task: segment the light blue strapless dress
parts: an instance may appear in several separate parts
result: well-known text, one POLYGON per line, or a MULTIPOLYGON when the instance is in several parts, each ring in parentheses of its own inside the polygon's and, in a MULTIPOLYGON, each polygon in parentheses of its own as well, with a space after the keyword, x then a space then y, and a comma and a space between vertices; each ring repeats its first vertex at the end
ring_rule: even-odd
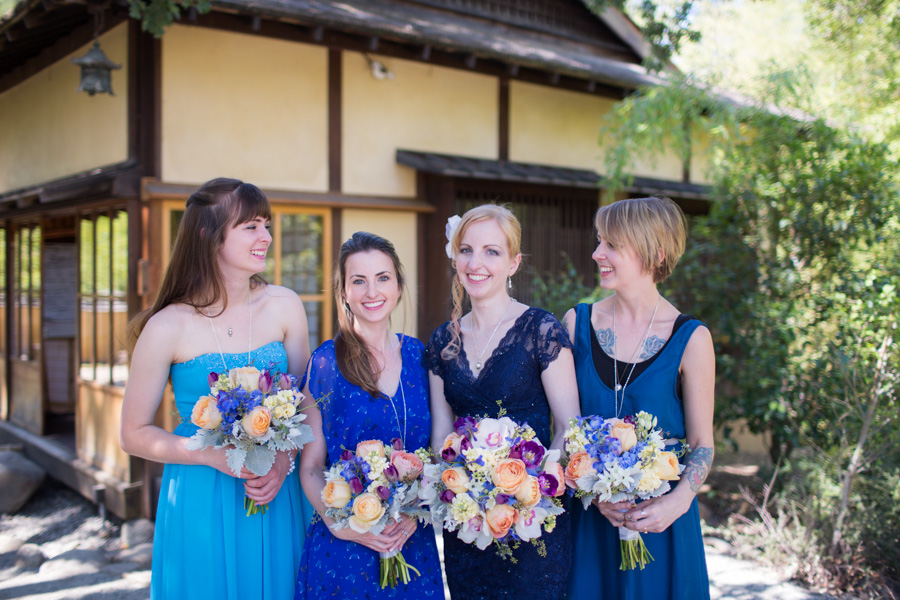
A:
MULTIPOLYGON (((207 466, 167 464, 164 469, 156 520, 152 567, 151 600, 284 600, 292 597, 307 527, 314 512, 301 491, 297 470, 290 474, 265 514, 259 513, 248 517, 243 509, 244 493, 243 481, 207 466)), ((170 371, 177 408, 183 422, 173 431, 177 435, 190 437, 198 429, 189 422, 193 406, 200 396, 208 394, 207 376, 212 371, 223 372, 222 355, 214 353, 199 356, 189 361, 172 365, 170 371)), ((272 342, 251 352, 254 367, 284 372, 287 368, 286 354, 281 342, 272 342)), ((224 354, 227 369, 246 366, 247 354, 224 354)))

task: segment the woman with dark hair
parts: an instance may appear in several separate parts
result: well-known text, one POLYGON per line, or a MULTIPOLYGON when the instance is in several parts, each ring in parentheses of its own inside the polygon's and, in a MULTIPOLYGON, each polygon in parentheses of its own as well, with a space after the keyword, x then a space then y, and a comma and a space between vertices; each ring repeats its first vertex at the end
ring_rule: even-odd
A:
POLYGON ((372 233, 358 232, 342 245, 334 273, 334 295, 341 330, 334 340, 323 343, 310 358, 306 385, 307 423, 312 427, 316 439, 304 447, 300 465, 300 476, 306 495, 320 516, 310 525, 294 598, 444 598, 441 571, 432 526, 417 527, 416 521, 409 518, 388 525, 381 534, 359 533, 348 527, 336 531, 329 528, 332 520, 326 516, 322 495, 325 468, 340 458, 343 448, 354 450, 360 441, 377 440, 387 444, 398 438, 409 452, 428 445, 431 424, 428 408, 428 379, 422 363, 423 346, 417 339, 390 332, 390 317, 405 293, 404 273, 392 243, 372 233), (407 562, 422 572, 407 584, 380 589, 380 554, 401 549, 407 562))
POLYGON ((594 304, 580 304, 569 311, 564 319, 575 345, 574 354, 582 414, 620 419, 644 410, 656 417, 670 451, 686 451, 682 460, 686 467, 671 492, 643 502, 598 503, 587 510, 573 509, 575 550, 569 597, 590 596, 613 600, 708 600, 709 586, 696 496, 709 471, 713 456, 713 420, 715 369, 714 349, 709 329, 694 317, 682 313, 659 293, 656 286, 670 275, 686 246, 685 217, 676 203, 665 197, 620 200, 599 209, 594 220, 598 245, 592 256, 598 266, 601 287, 615 293, 594 304), (653 559, 644 569, 620 570, 619 527, 640 533, 653 559))
POLYGON ((190 421, 193 406, 201 396, 209 394, 208 374, 250 365, 286 373, 301 373, 309 354, 307 324, 302 302, 292 290, 267 284, 258 274, 264 271, 266 253, 272 240, 268 230, 271 212, 267 197, 255 186, 231 178, 208 181, 189 197, 163 282, 152 307, 136 316, 131 325, 136 343, 122 410, 120 444, 127 453, 165 464, 156 519, 151 586, 151 599, 281 600, 291 594, 308 521, 297 474, 291 475, 295 456, 279 451, 272 469, 259 478, 245 468, 237 478, 226 463, 226 449, 186 450, 186 442, 197 429, 190 421), (182 422, 171 434, 155 425, 155 417, 169 377, 182 422), (268 509, 248 517, 242 510, 245 496, 268 509))
MULTIPOLYGON (((517 423, 530 425, 546 448, 563 449, 563 434, 571 417, 578 416, 578 400, 570 341, 559 321, 549 312, 522 304, 510 297, 511 279, 520 265, 521 224, 508 208, 491 204, 476 207, 450 221, 447 251, 455 274, 452 282, 453 308, 451 320, 435 330, 426 348, 431 392, 432 447, 441 448, 457 417, 498 417, 502 412, 517 423), (467 296, 472 309, 464 315, 463 308, 467 296)), ((523 544, 512 552, 515 561, 502 559, 492 548, 481 550, 460 540, 455 533, 444 532, 445 569, 453 600, 490 598, 518 600, 537 596, 550 599, 564 598, 572 557, 568 511, 558 516, 554 530, 543 534, 537 543, 523 544)))

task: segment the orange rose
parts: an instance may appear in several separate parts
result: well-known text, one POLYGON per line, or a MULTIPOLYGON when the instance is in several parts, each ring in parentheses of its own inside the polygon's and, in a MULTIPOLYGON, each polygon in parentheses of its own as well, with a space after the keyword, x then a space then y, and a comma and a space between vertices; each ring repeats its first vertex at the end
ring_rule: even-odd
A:
POLYGON ((505 536, 510 528, 517 522, 519 514, 514 508, 507 504, 497 504, 486 511, 486 521, 491 532, 494 537, 499 539, 505 536))
POLYGON ((198 427, 209 430, 215 429, 222 423, 222 416, 218 409, 216 398, 209 396, 202 396, 195 404, 192 411, 191 422, 198 427))
POLYGON ((504 459, 498 463, 492 474, 492 482, 506 494, 515 494, 525 479, 527 475, 526 467, 523 461, 519 459, 504 459))
POLYGON ((577 488, 575 481, 580 477, 596 473, 596 471, 593 466, 594 459, 586 452, 582 451, 574 454, 570 456, 568 465, 565 470, 565 480, 567 485, 573 488, 577 488))
POLYGON ((457 494, 463 493, 467 491, 467 484, 469 481, 469 476, 462 467, 453 467, 446 470, 442 473, 441 478, 446 488, 457 494))
POLYGON ((680 479, 679 474, 679 463, 675 454, 671 452, 661 452, 655 464, 658 476, 662 480, 676 481, 680 479))
POLYGON ((422 473, 424 466, 420 458, 413 453, 402 451, 395 451, 391 454, 390 463, 397 469, 400 480, 411 481, 417 478, 422 473))
POLYGON ((260 371, 255 367, 247 366, 245 367, 235 368, 230 370, 228 375, 235 387, 240 387, 248 393, 259 389, 259 383, 260 371))
MULTIPOLYGON (((540 484, 537 478, 528 474, 515 494, 515 498, 527 507, 531 507, 537 504, 541 498, 540 484)), ((558 486, 561 488, 564 486, 558 486)))
POLYGON ((350 501, 352 494, 349 484, 343 481, 328 481, 322 491, 322 499, 326 506, 334 508, 342 508, 350 501))
POLYGON ((361 494, 354 500, 352 508, 353 515, 349 519, 351 527, 356 531, 362 533, 366 532, 375 524, 379 521, 384 514, 385 509, 380 500, 375 494, 368 492, 361 494))
POLYGON ((262 406, 258 406, 250 412, 244 415, 242 419, 242 424, 247 435, 254 438, 262 436, 268 431, 271 420, 270 412, 268 408, 262 406))
POLYGON ((565 492, 565 473, 562 467, 559 463, 549 463, 545 465, 545 473, 552 475, 557 478, 558 485, 555 497, 562 496, 565 492))
POLYGON ((374 451, 378 456, 384 457, 385 455, 384 446, 382 442, 378 440, 366 440, 358 443, 356 450, 356 455, 360 457, 367 457, 374 451))
POLYGON ((463 437, 454 432, 451 432, 445 439, 443 443, 442 450, 450 448, 458 455, 460 452, 460 444, 463 437))
POLYGON ((622 452, 626 452, 635 446, 637 441, 634 425, 630 423, 620 422, 613 425, 611 433, 611 436, 620 440, 622 452))

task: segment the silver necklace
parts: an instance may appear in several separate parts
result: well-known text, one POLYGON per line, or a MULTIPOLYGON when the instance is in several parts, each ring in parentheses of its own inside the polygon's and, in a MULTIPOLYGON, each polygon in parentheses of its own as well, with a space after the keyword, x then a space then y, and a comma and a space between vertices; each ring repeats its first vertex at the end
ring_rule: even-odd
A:
MULTIPOLYGON (((511 297, 510 300, 503 314, 495 326, 490 336, 480 352, 478 353, 475 368, 476 372, 480 372, 483 367, 482 356, 483 358, 484 353, 490 344, 500 325, 504 320, 514 301, 511 297)), ((473 326, 473 343, 475 343, 475 329, 473 326)), ((474 319, 474 312, 473 314, 473 321, 474 319)))
POLYGON ((385 393, 385 395, 390 402, 394 412, 398 428, 398 432, 401 436, 401 440, 404 450, 406 450, 406 446, 405 441, 407 429, 407 406, 402 381, 402 368, 403 364, 402 357, 402 348, 401 350, 400 363, 398 367, 398 384, 403 404, 404 416, 402 429, 396 405, 392 397, 385 393))
MULTIPOLYGON (((251 366, 252 333, 252 308, 251 304, 252 296, 252 290, 248 290, 248 298, 249 326, 247 366, 251 366)), ((206 314, 213 332, 214 336, 220 355, 223 365, 223 367, 227 372, 228 368, 217 334, 215 326, 213 324, 211 315, 208 307, 206 307, 206 314)), ((229 328, 229 336, 231 336, 231 328, 229 328)))
POLYGON ((643 346, 652 327, 662 296, 658 294, 657 302, 652 315, 648 326, 641 340, 630 358, 631 368, 628 373, 624 384, 619 384, 617 364, 617 347, 616 324, 616 299, 614 296, 613 307, 613 338, 614 386, 614 397, 615 415, 617 419, 624 404, 625 392, 636 365, 635 358, 639 349, 643 346), (621 404, 620 402, 619 391, 621 391, 621 404))

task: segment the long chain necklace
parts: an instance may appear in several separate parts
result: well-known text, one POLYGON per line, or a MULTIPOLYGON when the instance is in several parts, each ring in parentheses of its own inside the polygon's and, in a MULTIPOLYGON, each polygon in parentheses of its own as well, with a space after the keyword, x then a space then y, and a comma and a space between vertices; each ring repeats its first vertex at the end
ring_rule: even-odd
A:
MULTIPOLYGON (((402 430, 396 405, 392 397, 385 393, 385 395, 390 402, 394 412, 398 428, 398 432, 401 436, 401 440, 404 450, 406 449, 406 444, 405 442, 407 430, 407 405, 403 388, 402 377, 402 369, 403 365, 402 356, 402 348, 401 353, 400 362, 398 366, 398 384, 403 404, 404 417, 402 430)), ((384 356, 387 357, 387 352, 384 356)))
MULTIPOLYGON (((477 358, 475 368, 476 372, 480 372, 483 367, 482 357, 490 344, 500 325, 506 317, 514 301, 511 297, 510 300, 503 314, 495 326, 490 336, 485 344, 477 355, 477 358)), ((473 343, 476 343, 474 334, 475 330, 474 323, 473 325, 473 343)), ((474 320, 474 311, 473 313, 473 322, 474 320)))
POLYGON ((639 349, 644 345, 654 322, 661 299, 661 295, 658 294, 657 302, 647 328, 641 340, 631 356, 631 368, 627 375, 624 384, 619 383, 617 364, 618 364, 617 355, 616 316, 616 299, 614 296, 613 305, 613 351, 614 373, 614 402, 616 419, 624 405, 625 392, 636 365, 635 358, 639 349), (620 403, 619 391, 621 391, 621 401, 620 403))
MULTIPOLYGON (((247 366, 251 366, 252 333, 252 307, 251 303, 252 299, 252 290, 248 290, 248 303, 247 303, 249 315, 249 328, 248 343, 247 366)), ((206 312, 220 355, 223 365, 223 367, 227 372, 228 368, 217 334, 215 326, 213 324, 212 318, 208 307, 206 307, 206 312)))

